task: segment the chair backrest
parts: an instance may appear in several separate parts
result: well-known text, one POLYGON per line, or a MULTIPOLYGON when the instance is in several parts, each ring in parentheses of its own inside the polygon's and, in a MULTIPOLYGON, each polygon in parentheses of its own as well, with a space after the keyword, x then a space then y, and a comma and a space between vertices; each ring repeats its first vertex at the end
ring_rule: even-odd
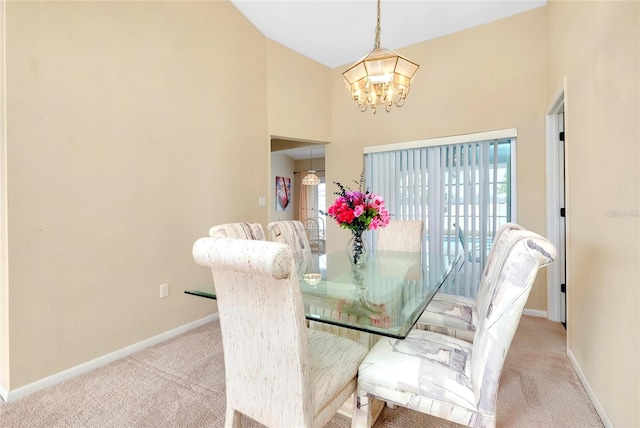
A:
POLYGON ((377 234, 376 249, 383 251, 421 252, 422 244, 422 236, 423 222, 420 220, 392 220, 383 228, 379 228, 377 234))
POLYGON ((530 231, 524 230, 510 230, 508 235, 500 239, 500 244, 490 262, 492 266, 486 266, 489 293, 486 306, 477 308, 478 324, 474 338, 470 374, 475 395, 481 413, 487 415, 495 415, 495 406, 499 381, 505 359, 539 268, 553 262, 556 257, 556 249, 548 240, 530 231))
POLYGON ((297 271, 300 274, 304 273, 306 266, 312 258, 312 254, 309 242, 304 228, 302 222, 295 220, 287 220, 283 221, 275 221, 268 224, 267 228, 269 235, 269 239, 274 242, 278 242, 286 244, 291 247, 297 271))
POLYGON ((237 222, 239 223, 232 223, 217 225, 210 228, 209 232, 209 236, 214 237, 223 237, 239 239, 262 240, 266 240, 265 234, 261 224, 259 223, 237 222))
POLYGON ((296 273, 294 269, 291 248, 285 244, 267 241, 221 238, 201 238, 193 245, 193 259, 200 265, 210 267, 216 288, 217 300, 223 344, 225 367, 227 406, 236 410, 267 426, 280 426, 284 420, 292 426, 312 426, 313 410, 310 387, 309 359, 309 346, 302 297, 296 273))
POLYGON ((321 231, 319 218, 304 218, 301 222, 309 240, 315 240, 320 239, 320 231, 321 231))
POLYGON ((487 261, 485 265, 477 292, 476 301, 476 306, 478 311, 485 313, 489 302, 489 298, 491 294, 490 285, 491 281, 489 280, 495 276, 494 270, 500 267, 495 263, 493 261, 504 248, 509 236, 514 232, 520 230, 524 230, 524 228, 518 224, 514 223, 504 223, 496 232, 493 238, 493 242, 491 248, 487 257, 487 261))

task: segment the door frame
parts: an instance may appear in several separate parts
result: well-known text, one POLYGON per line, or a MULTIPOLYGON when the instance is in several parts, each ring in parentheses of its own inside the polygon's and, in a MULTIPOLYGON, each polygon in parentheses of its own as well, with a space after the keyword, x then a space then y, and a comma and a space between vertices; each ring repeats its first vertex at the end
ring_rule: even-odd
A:
MULTIPOLYGON (((559 140, 558 115, 564 112, 566 116, 565 102, 566 84, 566 76, 561 86, 552 99, 545 116, 546 130, 546 182, 547 204, 547 238, 560 250, 560 219, 559 186, 561 182, 559 177, 560 163, 557 147, 559 140)), ((559 263, 553 263, 546 267, 547 279, 547 317, 553 321, 561 321, 562 314, 561 281, 561 271, 559 263)), ((568 317, 568 306, 565 315, 565 321, 568 317)), ((566 199, 566 181, 565 183, 565 201, 566 199)), ((566 148, 565 150, 565 166, 566 164, 566 148)), ((565 230, 567 217, 565 215, 565 230)), ((563 247, 566 249, 566 241, 563 247)))
POLYGON ((9 311, 8 288, 8 231, 7 214, 8 210, 7 199, 7 133, 6 120, 7 116, 6 107, 6 0, 0 0, 0 395, 5 402, 7 402, 9 391, 9 311))

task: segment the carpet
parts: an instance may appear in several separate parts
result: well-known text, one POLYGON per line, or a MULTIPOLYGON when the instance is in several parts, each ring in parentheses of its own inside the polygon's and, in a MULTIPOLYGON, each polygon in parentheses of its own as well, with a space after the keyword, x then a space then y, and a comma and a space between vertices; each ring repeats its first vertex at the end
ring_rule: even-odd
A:
MULTIPOLYGON (((225 395, 224 364, 219 322, 215 321, 103 367, 0 407, 0 426, 37 428, 64 427, 102 428, 115 427, 222 427, 224 423, 225 395)), ((523 316, 506 360, 498 395, 497 426, 502 427, 540 428, 545 427, 603 427, 602 423, 566 355, 566 333, 561 324, 534 317, 523 316)), ((399 407, 395 409, 385 408, 374 427, 379 428, 433 427, 446 428, 460 426, 399 407)), ((348 428, 351 419, 337 413, 326 427, 333 428, 348 428)), ((253 420, 243 417, 243 427, 262 427, 253 420)))

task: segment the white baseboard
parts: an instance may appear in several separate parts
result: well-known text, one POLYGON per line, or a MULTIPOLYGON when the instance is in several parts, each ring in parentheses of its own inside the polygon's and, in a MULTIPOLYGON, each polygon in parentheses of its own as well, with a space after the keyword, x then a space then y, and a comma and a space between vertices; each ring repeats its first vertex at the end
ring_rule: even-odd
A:
POLYGON ((6 402, 7 397, 9 392, 7 387, 4 384, 0 383, 0 397, 6 402))
POLYGON ((567 356, 586 391, 588 396, 593 404, 596 411, 601 419, 603 423, 606 428, 614 428, 614 426, 609 418, 607 414, 587 380, 577 361, 570 350, 567 348, 567 356))
POLYGON ((524 309, 523 314, 525 315, 534 316, 538 317, 547 318, 547 311, 538 310, 530 309, 524 309))
POLYGON ((43 389, 57 384, 93 370, 107 364, 123 358, 174 337, 210 322, 218 319, 219 315, 216 313, 184 325, 111 353, 55 374, 14 390, 7 390, 5 386, 0 383, 0 394, 4 401, 8 403, 43 389))

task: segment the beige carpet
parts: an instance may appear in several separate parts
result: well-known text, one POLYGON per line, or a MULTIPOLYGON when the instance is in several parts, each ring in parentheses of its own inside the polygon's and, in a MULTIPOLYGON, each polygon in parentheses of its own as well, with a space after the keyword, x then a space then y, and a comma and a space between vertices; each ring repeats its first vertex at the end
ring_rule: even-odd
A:
MULTIPOLYGON (((86 427, 90 428, 123 427, 222 427, 224 422, 225 391, 223 359, 219 323, 213 322, 143 351, 66 382, 0 407, 0 427, 86 427)), ((602 424, 566 356, 566 334, 560 324, 533 317, 523 317, 506 361, 501 381, 498 402, 498 427, 601 427, 602 424)), ((453 427, 458 425, 401 408, 391 409, 385 408, 375 427, 453 427)), ((350 427, 350 419, 341 415, 335 415, 328 427, 350 427)), ((256 423, 245 418, 243 427, 259 427, 256 423)))

